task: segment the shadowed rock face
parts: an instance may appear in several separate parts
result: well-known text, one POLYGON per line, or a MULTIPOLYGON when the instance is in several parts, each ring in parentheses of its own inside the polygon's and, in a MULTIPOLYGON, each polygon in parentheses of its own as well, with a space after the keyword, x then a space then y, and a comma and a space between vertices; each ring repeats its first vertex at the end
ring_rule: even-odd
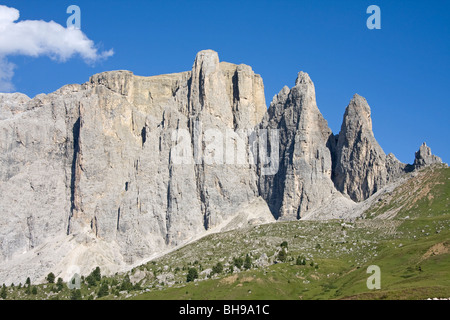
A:
POLYGON ((416 159, 413 165, 403 164, 391 153, 386 156, 384 152, 376 140, 373 133, 372 128, 371 111, 366 99, 356 94, 350 102, 345 112, 341 130, 338 136, 334 159, 333 170, 333 180, 336 187, 339 191, 350 196, 351 199, 357 202, 363 201, 375 193, 389 182, 393 182, 403 174, 426 165, 430 165, 436 163, 442 163, 441 159, 431 154, 431 150, 424 143, 416 154, 416 159))
POLYGON ((391 154, 386 157, 373 135, 369 107, 364 98, 355 95, 347 108, 339 136, 333 135, 316 104, 314 85, 307 73, 300 72, 293 88, 284 87, 266 110, 262 79, 249 66, 220 62, 217 52, 206 50, 197 54, 192 70, 180 73, 148 77, 135 76, 131 71, 111 71, 92 76, 86 84, 68 85, 48 95, 39 95, 32 99, 22 94, 0 94, 0 283, 20 282, 29 275, 33 281, 42 280, 51 270, 58 276, 71 276, 68 270, 76 265, 84 275, 99 264, 106 274, 126 269, 142 260, 215 230, 226 230, 251 224, 302 218, 307 212, 331 203, 345 203, 364 200, 384 185, 396 179, 407 171, 440 161, 424 144, 417 153, 414 165, 404 165, 391 154), (275 170, 266 172, 260 146, 255 146, 255 136, 264 131, 269 135, 276 131, 278 140, 267 139, 271 164, 276 163, 275 170), (239 146, 248 153, 243 161, 238 159, 239 146))
POLYGON ((355 94, 347 107, 337 142, 336 151, 336 160, 333 172, 333 180, 338 190, 349 195, 351 199, 358 202, 368 198, 372 194, 387 183, 386 156, 376 140, 372 131, 371 110, 365 99, 359 95, 355 94))
POLYGON ((280 160, 278 172, 274 175, 262 176, 260 180, 260 188, 262 196, 268 203, 271 210, 276 217, 282 219, 299 219, 306 211, 317 207, 329 199, 335 190, 331 179, 332 161, 330 150, 328 144, 333 135, 316 104, 314 86, 308 74, 300 72, 296 81, 296 85, 291 89, 285 86, 273 100, 261 124, 261 128, 268 129, 278 129, 280 137, 279 150, 280 160))
POLYGON ((432 154, 431 151, 430 147, 427 146, 425 142, 420 146, 420 147, 418 151, 415 153, 415 157, 414 166, 417 169, 434 164, 438 163, 442 163, 442 159, 432 154))

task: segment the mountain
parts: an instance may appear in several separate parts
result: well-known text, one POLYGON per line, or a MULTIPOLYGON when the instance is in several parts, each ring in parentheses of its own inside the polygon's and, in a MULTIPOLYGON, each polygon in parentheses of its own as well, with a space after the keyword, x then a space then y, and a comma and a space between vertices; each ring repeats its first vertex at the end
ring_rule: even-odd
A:
MULTIPOLYGON (((450 169, 444 165, 435 164, 404 175, 390 191, 362 201, 367 207, 362 215, 355 219, 299 220, 256 225, 208 235, 149 262, 135 267, 129 271, 108 276, 102 276, 101 281, 93 282, 90 275, 81 282, 80 295, 81 299, 198 300, 255 300, 366 299, 406 299, 413 300, 438 299, 450 300, 450 215, 448 199, 450 195, 450 169), (369 277, 368 268, 374 265, 379 266, 381 274, 381 289, 371 291, 366 284, 369 277), (197 269, 198 278, 188 282, 189 269, 197 269), (100 288, 107 284, 104 294, 100 294, 100 288)), ((60 300, 73 299, 73 290, 46 282, 40 285, 33 283, 37 294, 27 293, 27 288, 15 285, 1 290, 7 299, 30 300, 60 300)))
POLYGON ((364 98, 355 95, 346 109, 340 134, 333 134, 317 107, 314 85, 307 73, 300 72, 293 88, 284 87, 266 109, 263 81, 249 66, 220 62, 217 52, 206 50, 197 54, 191 71, 150 77, 135 76, 131 71, 112 71, 94 75, 84 84, 68 85, 48 95, 39 95, 31 99, 22 94, 0 94, 0 283, 20 282, 29 276, 33 282, 40 282, 51 271, 67 280, 75 271, 87 275, 97 264, 108 274, 127 270, 208 234, 247 226, 285 220, 330 218, 324 211, 331 204, 348 216, 356 216, 362 212, 355 209, 358 205, 401 179, 404 174, 442 161, 424 144, 420 149, 413 165, 402 164, 392 155, 386 156, 373 136, 369 106, 364 98))

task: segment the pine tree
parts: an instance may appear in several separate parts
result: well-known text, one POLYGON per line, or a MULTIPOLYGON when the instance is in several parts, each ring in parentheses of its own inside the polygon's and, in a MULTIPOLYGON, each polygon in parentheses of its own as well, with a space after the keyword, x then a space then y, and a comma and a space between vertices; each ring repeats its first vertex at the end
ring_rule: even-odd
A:
POLYGON ((32 286, 28 285, 25 290, 25 293, 28 295, 32 294, 31 293, 31 287, 32 286))
POLYGON ((82 300, 82 294, 80 289, 75 289, 71 290, 71 300, 82 300))
POLYGON ((223 272, 223 266, 221 262, 218 262, 212 269, 212 273, 215 274, 219 274, 223 272))
POLYGON ((107 283, 105 282, 103 282, 99 289, 97 294, 98 298, 99 298, 109 295, 109 288, 107 283))
POLYGON ((133 284, 131 283, 129 275, 128 274, 125 276, 120 288, 120 291, 125 291, 130 292, 133 288, 133 284))
POLYGON ((242 258, 238 257, 240 258, 234 258, 234 266, 235 266, 239 269, 241 269, 243 265, 244 262, 242 258))
POLYGON ((285 249, 283 247, 279 252, 277 258, 279 261, 284 262, 286 261, 287 257, 287 253, 285 249))
POLYGON ((7 285, 3 284, 2 289, 0 293, 0 297, 4 300, 8 297, 7 296, 6 286, 7 285))
POLYGON ((33 286, 31 292, 34 296, 35 295, 37 294, 37 287, 35 286, 33 286))
POLYGON ((46 279, 48 282, 49 283, 54 283, 55 279, 55 275, 51 272, 47 275, 46 279))
POLYGON ((57 280, 56 287, 58 292, 62 290, 63 290, 64 286, 64 284, 63 279, 59 277, 57 280))
POLYGON ((191 282, 195 280, 196 279, 198 279, 198 272, 196 268, 189 268, 187 276, 187 282, 191 282))
POLYGON ((252 266, 252 261, 249 255, 247 253, 245 260, 244 265, 243 265, 246 270, 250 269, 252 266))
POLYGON ((101 276, 102 278, 101 274, 100 267, 97 266, 96 268, 91 274, 93 277, 95 281, 100 282, 101 280, 101 276))

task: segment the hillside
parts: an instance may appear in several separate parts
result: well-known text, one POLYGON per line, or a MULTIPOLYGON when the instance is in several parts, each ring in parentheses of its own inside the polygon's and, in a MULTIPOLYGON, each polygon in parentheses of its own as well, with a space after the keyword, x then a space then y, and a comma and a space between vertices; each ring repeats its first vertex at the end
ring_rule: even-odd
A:
MULTIPOLYGON (((424 299, 437 297, 450 298, 450 216, 449 212, 450 182, 450 168, 443 166, 433 166, 419 171, 382 200, 375 203, 365 214, 368 218, 359 218, 352 222, 342 220, 278 222, 210 235, 162 257, 134 269, 129 273, 106 277, 88 286, 88 278, 83 278, 80 294, 83 299, 97 299, 101 284, 107 284, 104 299, 323 299, 424 299), (381 289, 372 291, 366 287, 368 265, 378 265, 381 270, 381 289), (186 282, 189 268, 195 268, 199 273, 197 281, 186 282), (279 252, 286 249, 285 257, 279 252)), ((25 288, 6 288, 8 298, 23 299, 70 299, 74 293, 65 288, 60 291, 54 289, 56 284, 36 285, 37 295, 27 294, 25 288)))
POLYGON ((376 219, 358 219, 353 223, 338 221, 321 222, 307 221, 280 223, 256 227, 246 232, 235 232, 211 236, 184 248, 158 261, 155 267, 162 265, 181 265, 198 260, 204 269, 219 261, 230 263, 235 256, 244 257, 249 253, 258 264, 258 257, 265 253, 269 258, 270 265, 235 274, 222 275, 211 280, 145 293, 134 298, 143 299, 356 299, 421 299, 437 297, 450 297, 450 217, 449 212, 450 182, 450 168, 436 166, 422 170, 394 191, 390 197, 378 202, 367 211, 367 215, 375 215, 376 219), (381 270, 381 290, 371 291, 366 288, 366 281, 369 276, 366 272, 368 265, 378 265, 381 270), (283 241, 288 243, 288 262, 272 264, 283 241), (306 257, 306 265, 296 265, 297 256, 306 257), (392 211, 395 206, 397 215, 388 218, 380 214, 392 211))

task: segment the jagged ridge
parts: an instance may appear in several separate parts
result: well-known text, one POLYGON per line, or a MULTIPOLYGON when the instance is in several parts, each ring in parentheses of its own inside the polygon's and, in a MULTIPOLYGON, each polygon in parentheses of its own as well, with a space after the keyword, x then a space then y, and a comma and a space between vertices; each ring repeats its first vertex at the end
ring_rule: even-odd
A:
POLYGON ((300 72, 293 88, 284 87, 266 110, 262 78, 248 66, 220 62, 216 51, 206 50, 198 53, 191 71, 151 77, 139 77, 128 71, 114 71, 94 75, 86 84, 66 86, 49 95, 40 95, 32 99, 20 94, 0 94, 0 201, 3 211, 1 217, 0 282, 16 281, 26 274, 39 281, 50 269, 57 275, 68 276, 68 266, 77 265, 85 275, 96 265, 102 265, 106 273, 123 269, 213 231, 226 230, 234 226, 249 223, 301 218, 308 212, 338 199, 362 201, 409 170, 440 161, 424 144, 417 154, 415 163, 410 166, 402 164, 392 155, 386 156, 374 138, 371 128, 370 109, 364 98, 355 95, 347 108, 340 134, 334 136, 316 105, 314 84, 306 73, 300 72), (277 171, 265 175, 261 156, 256 164, 251 161, 257 153, 253 140, 255 132, 278 130, 279 143, 270 145, 272 163, 276 163, 277 171), (214 162, 227 159, 229 149, 221 154, 209 148, 209 142, 216 137, 211 132, 225 133, 218 145, 227 146, 227 137, 251 151, 243 163, 226 164, 214 162), (181 165, 174 164, 173 159, 181 155, 172 147, 184 139, 189 142, 181 153, 185 156, 181 165), (28 263, 21 269, 14 268, 18 261, 28 263), (260 197, 269 204, 263 206, 260 197))

